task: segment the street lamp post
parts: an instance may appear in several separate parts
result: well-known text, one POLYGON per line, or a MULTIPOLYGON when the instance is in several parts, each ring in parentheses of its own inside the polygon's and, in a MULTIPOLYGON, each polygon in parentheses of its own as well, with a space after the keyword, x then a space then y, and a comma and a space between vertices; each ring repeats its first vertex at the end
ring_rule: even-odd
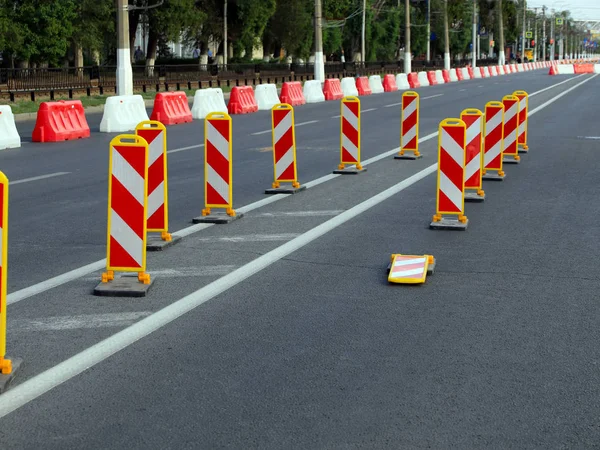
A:
POLYGON ((472 67, 475 68, 477 67, 477 0, 473 0, 472 29, 472 67))
POLYGON ((404 72, 407 74, 411 73, 411 59, 412 57, 410 41, 411 37, 410 26, 410 8, 409 1, 405 0, 405 44, 404 67, 404 72))
MULTIPOLYGON (((325 80, 323 53, 322 30, 322 7, 321 0, 315 0, 315 53, 314 76, 315 80, 322 82, 326 81, 325 80)), ((363 56, 364 54, 364 48, 363 50, 363 56)))

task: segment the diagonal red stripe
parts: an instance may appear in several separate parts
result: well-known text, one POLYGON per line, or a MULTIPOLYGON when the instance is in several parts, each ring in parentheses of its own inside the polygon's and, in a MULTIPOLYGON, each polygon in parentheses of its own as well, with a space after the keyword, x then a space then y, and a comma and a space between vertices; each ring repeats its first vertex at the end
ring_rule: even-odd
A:
POLYGON ((439 213, 453 213, 462 212, 460 207, 455 206, 453 202, 445 195, 443 191, 438 190, 439 201, 438 200, 439 208, 439 213))
POLYGON ((294 174, 294 163, 291 163, 283 172, 278 178, 278 181, 282 181, 289 180, 295 181, 294 174))
POLYGON ((394 266, 394 272, 402 272, 415 269, 424 269, 424 263, 414 263, 416 264, 412 264, 401 266, 394 266))
POLYGON ((291 114, 291 110, 280 110, 278 109, 273 111, 273 128, 277 127, 282 120, 289 114, 291 114))
POLYGON ((402 135, 404 135, 412 128, 416 125, 417 121, 417 112, 415 111, 409 116, 405 118, 402 122, 402 135))
POLYGON ((206 150, 206 154, 207 162, 210 166, 216 172, 221 176, 225 182, 229 183, 229 162, 211 143, 207 141, 206 150))
POLYGON ((137 268, 142 268, 125 250, 111 235, 110 240, 110 246, 109 267, 137 268))
POLYGON ((144 148, 140 146, 114 146, 114 148, 132 167, 140 176, 145 177, 145 168, 146 160, 145 155, 144 148))
POLYGON ((344 118, 343 117, 342 124, 342 131, 343 135, 347 137, 352 143, 358 147, 359 143, 358 135, 358 131, 354 129, 352 125, 344 118))
POLYGON ((466 165, 470 162, 475 158, 479 158, 480 156, 481 143, 481 139, 482 138, 478 137, 472 140, 472 142, 466 146, 466 165))
POLYGON ((143 238, 144 224, 145 220, 143 207, 126 189, 117 178, 113 174, 112 179, 111 206, 112 210, 121 217, 138 237, 143 238))
POLYGON ((354 115, 358 117, 359 113, 359 103, 357 102, 344 102, 344 104, 354 115))
POLYGON ((277 162, 286 154, 288 150, 292 152, 291 148, 293 143, 293 135, 291 127, 284 134, 275 144, 275 159, 277 162))
POLYGON ((349 152, 344 148, 342 148, 342 161, 345 163, 354 163, 358 162, 356 158, 349 152))
POLYGON ((495 129, 488 133, 485 139, 484 143, 486 152, 490 150, 494 145, 502 139, 502 126, 500 123, 495 129))
POLYGON ((440 158, 439 165, 440 169, 460 191, 464 188, 462 186, 464 175, 464 170, 447 152, 442 149, 440 153, 440 158))
POLYGON ((480 180, 480 170, 477 170, 465 183, 465 187, 477 187, 477 189, 480 185, 479 178, 480 180))
POLYGON ((206 190, 207 204, 214 205, 228 205, 228 201, 224 199, 221 196, 209 183, 206 183, 206 190))
POLYGON ((229 133, 231 121, 229 120, 224 120, 212 119, 214 120, 209 120, 209 123, 226 139, 229 143, 229 133))
POLYGON ((162 155, 148 168, 148 195, 152 193, 164 180, 164 155, 162 155))
POLYGON ((417 141, 416 137, 415 137, 411 139, 409 143, 403 145, 403 149, 416 149, 417 147, 417 141))
POLYGON ((146 128, 142 129, 136 130, 136 134, 146 140, 148 144, 149 144, 155 140, 156 138, 162 131, 161 129, 151 128, 146 128))
POLYGON ((147 229, 165 229, 164 214, 164 204, 158 208, 152 216, 148 218, 147 225, 147 229))
POLYGON ((465 137, 466 139, 465 129, 461 127, 444 127, 444 129, 447 133, 456 143, 458 145, 462 148, 466 147, 465 146, 465 137))

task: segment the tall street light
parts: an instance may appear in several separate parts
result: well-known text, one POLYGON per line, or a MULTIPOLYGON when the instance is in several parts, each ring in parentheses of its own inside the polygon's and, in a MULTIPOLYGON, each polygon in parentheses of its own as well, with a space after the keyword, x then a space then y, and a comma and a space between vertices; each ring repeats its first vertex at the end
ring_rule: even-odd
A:
POLYGON ((131 54, 129 40, 128 0, 117 0, 118 43, 117 56, 117 69, 116 73, 117 87, 117 95, 133 95, 133 79, 131 61, 131 54))
POLYGON ((314 75, 314 79, 324 83, 325 77, 323 55, 322 26, 322 7, 321 0, 315 0, 315 52, 314 75))

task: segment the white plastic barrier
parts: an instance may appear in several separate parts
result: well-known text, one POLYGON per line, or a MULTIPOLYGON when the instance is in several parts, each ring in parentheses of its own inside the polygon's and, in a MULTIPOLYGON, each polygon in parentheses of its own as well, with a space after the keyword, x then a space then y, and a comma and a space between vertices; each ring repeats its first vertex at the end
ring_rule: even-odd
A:
POLYGON ((504 66, 500 65, 498 67, 498 74, 501 75, 505 75, 505 73, 504 66))
POLYGON ((102 119, 100 125, 100 132, 122 132, 134 130, 140 122, 149 120, 144 101, 141 95, 131 95, 127 96, 112 96, 107 98, 102 119))
POLYGON ((418 80, 421 86, 421 87, 425 87, 430 86, 429 80, 428 79, 427 72, 421 71, 422 72, 418 72, 418 80))
POLYGON ((470 80, 471 78, 469 73, 468 68, 464 67, 460 69, 462 71, 462 75, 464 80, 470 80))
POLYGON ((399 90, 408 90, 410 89, 410 85, 407 78, 407 74, 402 73, 396 75, 396 83, 398 87, 399 90))
POLYGON ((435 73, 436 80, 438 84, 445 84, 445 82, 442 71, 440 70, 436 70, 435 73))
POLYGON ((449 75, 451 83, 452 82, 459 82, 457 74, 456 69, 452 68, 454 69, 450 69, 449 75))
POLYGON ((525 68, 524 70, 524 65, 522 64, 517 64, 517 71, 520 72, 524 72, 525 68))
POLYGON ((303 94, 307 103, 317 103, 325 101, 325 97, 323 91, 321 82, 318 80, 309 80, 304 83, 303 90, 303 94))
POLYGON ((17 148, 21 147, 21 139, 16 128, 14 116, 11 107, 8 105, 0 105, 0 150, 10 148, 17 148))
POLYGON ((600 73, 600 64, 596 64, 595 63, 594 68, 595 73, 598 73, 596 74, 600 73))
POLYGON ((192 110, 192 115, 194 119, 204 119, 210 112, 227 112, 227 107, 225 103, 224 96, 221 88, 207 88, 205 89, 200 89, 195 92, 192 110))
POLYGON ((560 64, 558 65, 557 66, 557 74, 564 75, 568 74, 571 75, 575 74, 574 68, 574 64, 560 64))
POLYGON ((372 94, 375 94, 384 93, 384 88, 382 84, 381 76, 379 75, 373 75, 369 77, 369 86, 372 92, 372 94))
POLYGON ((516 73, 517 71, 517 66, 516 64, 512 64, 511 67, 511 73, 516 73))
POLYGON ((356 82, 355 78, 351 77, 347 77, 342 79, 341 84, 342 91, 345 97, 346 96, 358 96, 358 91, 356 86, 356 82))
POLYGON ((255 98, 258 105, 258 110, 268 110, 272 109, 275 105, 281 103, 278 95, 277 88, 275 84, 258 84, 255 89, 255 98))
POLYGON ((482 78, 481 69, 480 67, 477 67, 473 69, 474 77, 476 79, 478 79, 482 78))

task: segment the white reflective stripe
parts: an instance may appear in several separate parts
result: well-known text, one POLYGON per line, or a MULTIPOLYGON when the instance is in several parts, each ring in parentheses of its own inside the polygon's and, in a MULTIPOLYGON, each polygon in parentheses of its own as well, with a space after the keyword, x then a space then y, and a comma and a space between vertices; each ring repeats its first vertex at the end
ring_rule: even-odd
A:
POLYGON ((148 199, 147 216, 149 218, 164 204, 164 182, 161 182, 155 189, 153 192, 148 195, 148 199))
POLYGON ((139 238, 133 231, 114 210, 111 210, 111 235, 136 262, 140 267, 142 264, 142 259, 144 244, 143 239, 139 238))
POLYGON ((405 119, 409 118, 412 114, 412 113, 416 111, 417 102, 417 98, 413 96, 413 100, 403 109, 403 118, 405 119))
POLYGON ((226 138, 222 136, 220 132, 214 128, 210 121, 208 121, 207 128, 207 139, 222 155, 225 159, 229 161, 229 144, 226 138))
POLYGON ((144 201, 144 189, 145 185, 143 177, 139 175, 121 154, 117 150, 113 148, 112 163, 112 175, 119 180, 119 181, 130 194, 143 206, 144 201))
POLYGON ((481 132, 481 118, 478 118, 473 124, 468 127, 467 128, 466 135, 466 139, 467 145, 471 144, 471 142, 479 136, 481 132))
POLYGON ((410 276, 423 274, 424 268, 419 268, 421 269, 414 269, 403 271, 393 272, 392 275, 394 277, 406 277, 410 276))
POLYGON ((149 156, 148 167, 152 166, 155 161, 160 158, 163 153, 164 147, 164 138, 165 134, 164 131, 161 131, 152 142, 149 143, 149 156))
POLYGON ((276 164, 276 177, 278 180, 281 175, 290 165, 294 163, 294 161, 292 148, 291 146, 288 150, 280 159, 276 164))
POLYGON ((359 125, 358 124, 358 118, 343 102, 342 107, 342 115, 352 127, 356 130, 358 130, 359 125))
POLYGON ((479 154, 467 163, 465 170, 465 180, 468 180, 480 170, 481 161, 480 154, 479 154))
POLYGON ((417 126, 415 125, 402 136, 402 146, 406 145, 411 142, 412 139, 416 137, 417 130, 417 126))
POLYGON ((229 202, 229 186, 221 176, 209 165, 207 165, 207 181, 218 194, 227 202, 229 202))
POLYGON ((292 126, 292 115, 290 109, 285 116, 275 128, 274 132, 274 136, 275 142, 278 142, 283 136, 292 126))
POLYGON ((486 136, 487 136, 492 132, 499 126, 501 125, 502 121, 502 111, 498 111, 495 115, 487 120, 486 125, 486 136))
POLYGON ((440 170, 440 189, 449 199, 456 207, 458 210, 462 210, 462 204, 463 194, 462 190, 455 186, 453 182, 442 172, 440 170))
POLYGON ((358 160, 358 148, 344 135, 342 135, 342 146, 352 155, 355 160, 358 160))
POLYGON ((397 259, 394 264, 395 267, 416 264, 423 264, 426 262, 426 258, 413 258, 415 259, 403 260, 399 260, 397 259))
POLYGON ((484 155, 484 167, 486 167, 497 157, 501 154, 501 144, 499 140, 498 142, 491 147, 484 155))
POLYGON ((464 148, 459 145, 448 133, 442 126, 442 132, 441 143, 442 149, 446 151, 449 155, 460 167, 464 167, 464 160, 465 156, 464 152, 464 148))
POLYGON ((504 144, 505 150, 513 144, 517 139, 517 135, 516 128, 515 130, 509 133, 504 136, 504 144))
POLYGON ((505 111, 505 122, 507 122, 515 116, 518 112, 518 102, 515 102, 509 109, 505 111))

